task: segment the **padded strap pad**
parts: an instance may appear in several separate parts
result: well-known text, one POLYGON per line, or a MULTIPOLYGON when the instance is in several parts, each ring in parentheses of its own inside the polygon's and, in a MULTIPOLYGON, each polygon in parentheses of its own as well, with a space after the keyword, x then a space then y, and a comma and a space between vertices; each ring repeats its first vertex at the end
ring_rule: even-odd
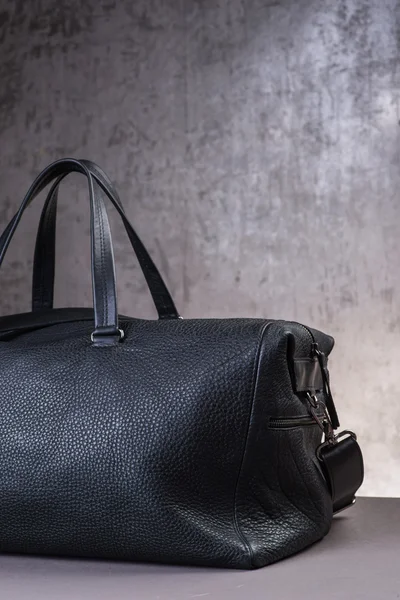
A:
POLYGON ((355 495, 362 483, 364 478, 364 472, 363 459, 360 447, 354 436, 350 435, 332 444, 328 444, 321 446, 318 454, 333 500, 333 512, 335 513, 340 511, 354 503, 355 499, 355 495))

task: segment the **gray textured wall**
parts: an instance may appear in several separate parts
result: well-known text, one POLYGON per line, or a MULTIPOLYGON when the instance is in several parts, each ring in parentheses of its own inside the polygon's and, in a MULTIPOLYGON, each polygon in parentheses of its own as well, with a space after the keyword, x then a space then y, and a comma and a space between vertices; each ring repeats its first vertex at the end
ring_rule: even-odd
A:
MULTIPOLYGON (((260 316, 300 320, 332 333, 338 342, 331 363, 334 390, 344 425, 358 430, 366 458, 365 494, 400 495, 400 243, 399 68, 400 2, 393 0, 281 0, 185 0, 177 1, 85 0, 30 1, 0 0, 0 134, 1 226, 12 216, 31 180, 46 163, 63 156, 88 157, 102 165, 118 184, 130 216, 161 267, 184 316, 260 316)), ((87 205, 82 183, 73 178, 64 191, 59 230, 57 298, 59 305, 90 305, 87 205)), ((39 206, 31 208, 1 270, 1 313, 28 310, 33 244, 39 206)), ((145 288, 119 223, 113 218, 121 311, 139 316, 154 316, 145 288)))

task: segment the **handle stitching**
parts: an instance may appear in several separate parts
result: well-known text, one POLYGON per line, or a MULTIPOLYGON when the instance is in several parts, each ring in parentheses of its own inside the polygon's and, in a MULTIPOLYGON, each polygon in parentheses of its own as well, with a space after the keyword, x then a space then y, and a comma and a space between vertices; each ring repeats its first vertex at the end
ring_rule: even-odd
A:
MULTIPOLYGON (((97 202, 96 198, 96 210, 98 213, 99 220, 100 240, 101 271, 103 276, 102 279, 103 303, 103 311, 104 315, 103 322, 105 317, 105 325, 108 325, 108 302, 106 296, 108 299, 108 281, 105 276, 104 259, 104 241, 103 216, 102 211, 98 209, 97 202)), ((93 188, 93 181, 92 186, 93 188)))

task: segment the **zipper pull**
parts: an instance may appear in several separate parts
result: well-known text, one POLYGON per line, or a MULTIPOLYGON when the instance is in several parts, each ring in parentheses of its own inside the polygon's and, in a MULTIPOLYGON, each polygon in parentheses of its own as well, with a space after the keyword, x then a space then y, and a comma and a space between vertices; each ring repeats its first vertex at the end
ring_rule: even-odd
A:
POLYGON ((323 420, 318 416, 317 411, 317 410, 319 406, 319 401, 316 395, 311 395, 308 391, 306 395, 306 396, 310 406, 309 405, 309 410, 311 415, 314 419, 320 428, 323 433, 325 432, 323 420))
POLYGON ((317 414, 317 410, 320 405, 320 403, 316 395, 312 395, 307 391, 307 399, 309 403, 310 407, 310 413, 320 428, 324 435, 324 442, 333 443, 335 438, 334 431, 327 409, 325 405, 323 405, 324 410, 324 414, 322 418, 317 414))
POLYGON ((323 419, 324 433, 324 440, 325 444, 326 442, 332 444, 335 442, 335 437, 334 430, 326 410, 325 418, 323 419))
POLYGON ((315 341, 312 348, 313 354, 317 357, 321 371, 325 391, 326 395, 326 408, 328 412, 329 416, 329 421, 333 429, 337 429, 340 425, 336 409, 330 387, 329 378, 329 374, 326 363, 326 357, 320 350, 318 345, 315 341))

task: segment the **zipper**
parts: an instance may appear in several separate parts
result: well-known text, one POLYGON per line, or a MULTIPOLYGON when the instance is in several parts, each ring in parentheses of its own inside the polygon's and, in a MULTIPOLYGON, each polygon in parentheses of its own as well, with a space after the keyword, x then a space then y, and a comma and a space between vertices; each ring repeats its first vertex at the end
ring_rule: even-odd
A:
POLYGON ((309 328, 303 324, 298 322, 290 321, 288 322, 295 325, 296 325, 300 327, 307 332, 312 344, 312 349, 311 349, 313 356, 314 354, 315 348, 318 348, 318 345, 313 334, 309 328))
POLYGON ((268 428, 273 429, 287 429, 297 427, 302 427, 319 426, 321 429, 321 424, 325 416, 325 413, 315 415, 318 418, 311 417, 307 415, 294 417, 281 417, 279 418, 269 417, 268 428))

